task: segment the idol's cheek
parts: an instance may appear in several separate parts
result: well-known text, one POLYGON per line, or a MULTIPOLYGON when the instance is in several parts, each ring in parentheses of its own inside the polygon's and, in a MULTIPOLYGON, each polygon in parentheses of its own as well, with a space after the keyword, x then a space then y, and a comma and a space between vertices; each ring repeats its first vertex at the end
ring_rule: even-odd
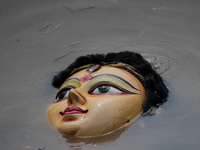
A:
POLYGON ((83 119, 82 115, 78 114, 72 114, 68 115, 65 115, 60 123, 58 124, 57 128, 59 132, 69 135, 76 135, 76 134, 79 130, 82 124, 81 123, 82 117, 83 119))
POLYGON ((54 127, 58 128, 59 125, 62 120, 63 116, 59 113, 62 111, 67 107, 67 100, 62 100, 64 101, 61 101, 57 103, 53 103, 48 106, 47 111, 47 116, 50 122, 54 127))
POLYGON ((88 98, 88 102, 87 106, 89 110, 88 113, 82 121, 81 124, 79 131, 76 136, 100 136, 105 135, 111 133, 128 125, 130 126, 141 113, 142 109, 142 105, 143 103, 140 95, 128 95, 124 96, 92 96, 88 98))
MULTIPOLYGON (((50 122, 58 131, 64 134, 71 135, 75 135, 79 130, 79 129, 84 122, 83 117, 84 119, 87 114, 88 113, 72 114, 65 114, 65 115, 60 112, 63 112, 68 107, 67 102, 66 100, 62 100, 62 101, 55 103, 49 105, 47 111, 47 115, 50 122)), ((85 108, 81 108, 84 110, 85 110, 85 108)))

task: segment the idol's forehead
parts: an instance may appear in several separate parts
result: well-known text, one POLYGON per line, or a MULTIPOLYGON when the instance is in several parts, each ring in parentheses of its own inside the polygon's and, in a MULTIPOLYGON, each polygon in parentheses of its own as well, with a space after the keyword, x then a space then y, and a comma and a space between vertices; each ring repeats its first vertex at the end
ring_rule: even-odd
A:
MULTIPOLYGON (((86 69, 80 70, 82 71, 77 72, 71 76, 67 79, 66 80, 65 82, 70 80, 74 78, 79 80, 80 79, 90 74, 90 76, 91 74, 92 79, 93 78, 100 75, 113 75, 122 79, 126 81, 135 87, 140 89, 142 87, 143 89, 143 87, 139 80, 133 75, 127 71, 122 69, 110 66, 102 66, 100 69, 92 73, 87 72, 88 68, 86 69)), ((90 80, 86 81, 89 82, 89 81, 90 80)))

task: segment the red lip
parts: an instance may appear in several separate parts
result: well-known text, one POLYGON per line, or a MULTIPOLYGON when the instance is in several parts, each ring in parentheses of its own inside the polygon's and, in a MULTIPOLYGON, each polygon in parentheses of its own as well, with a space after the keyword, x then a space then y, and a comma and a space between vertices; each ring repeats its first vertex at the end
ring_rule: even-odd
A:
POLYGON ((60 112, 61 115, 72 114, 79 114, 86 113, 89 111, 87 110, 82 110, 81 108, 77 107, 69 107, 67 108, 66 108, 64 112, 60 112))

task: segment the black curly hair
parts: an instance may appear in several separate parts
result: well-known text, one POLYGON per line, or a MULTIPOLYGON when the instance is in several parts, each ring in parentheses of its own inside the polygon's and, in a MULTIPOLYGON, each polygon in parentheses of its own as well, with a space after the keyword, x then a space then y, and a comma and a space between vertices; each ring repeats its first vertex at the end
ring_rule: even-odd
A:
MULTIPOLYGON (((156 108, 161 105, 165 102, 167 101, 168 93, 169 92, 160 75, 154 70, 152 68, 149 62, 144 59, 140 54, 134 52, 124 51, 126 52, 113 53, 109 53, 105 55, 103 54, 93 54, 79 57, 70 65, 64 70, 62 71, 57 75, 53 77, 53 79, 52 83, 53 87, 58 88, 62 85, 65 80, 71 76, 74 69, 77 68, 90 64, 94 64, 103 66, 104 65, 111 64, 114 62, 124 63, 129 65, 133 67, 135 71, 143 76, 143 80, 142 78, 136 76, 144 86, 146 92, 146 96, 145 103, 143 107, 143 115, 148 115, 151 108, 156 108)), ((120 69, 123 69, 128 71, 131 73, 135 76, 130 70, 130 69, 124 67, 120 69)))

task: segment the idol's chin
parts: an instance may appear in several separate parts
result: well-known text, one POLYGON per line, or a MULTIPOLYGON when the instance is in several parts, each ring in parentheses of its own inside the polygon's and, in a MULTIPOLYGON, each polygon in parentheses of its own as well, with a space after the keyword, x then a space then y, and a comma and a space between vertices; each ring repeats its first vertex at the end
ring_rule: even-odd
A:
POLYGON ((86 117, 85 119, 84 116, 80 114, 66 114, 68 115, 64 115, 59 127, 57 129, 66 137, 70 136, 74 136, 76 138, 83 138, 81 139, 88 138, 95 138, 102 137, 113 134, 114 132, 123 131, 130 127, 136 121, 137 117, 133 119, 123 123, 123 125, 119 126, 116 128, 112 128, 105 130, 105 126, 102 126, 102 130, 100 127, 96 128, 96 126, 91 126, 92 125, 87 123, 89 123, 89 119, 88 121, 86 117), (89 126, 86 126, 86 124, 89 125, 89 126))
MULTIPOLYGON (((77 126, 78 125, 64 125, 60 127, 58 127, 58 131, 62 134, 67 135, 71 135, 75 136, 77 133, 79 129, 77 126)), ((72 124, 71 122, 70 124, 72 124)))
POLYGON ((60 131, 63 136, 64 137, 68 139, 68 138, 71 139, 76 139, 74 138, 81 139, 97 139, 101 138, 100 139, 104 137, 106 138, 107 137, 111 137, 113 135, 121 133, 129 127, 131 126, 131 123, 127 123, 127 124, 111 131, 104 133, 100 132, 98 133, 96 132, 88 134, 87 132, 83 131, 79 128, 75 128, 75 126, 66 128, 64 128, 61 130, 60 131))
POLYGON ((107 133, 108 134, 92 135, 84 135, 79 133, 79 135, 77 135, 78 133, 73 134, 69 135, 71 134, 62 133, 62 135, 66 140, 69 143, 77 143, 84 142, 86 144, 93 144, 97 145, 95 144, 109 143, 114 141, 119 138, 122 133, 128 128, 125 127, 123 128, 121 128, 115 131, 107 133))

